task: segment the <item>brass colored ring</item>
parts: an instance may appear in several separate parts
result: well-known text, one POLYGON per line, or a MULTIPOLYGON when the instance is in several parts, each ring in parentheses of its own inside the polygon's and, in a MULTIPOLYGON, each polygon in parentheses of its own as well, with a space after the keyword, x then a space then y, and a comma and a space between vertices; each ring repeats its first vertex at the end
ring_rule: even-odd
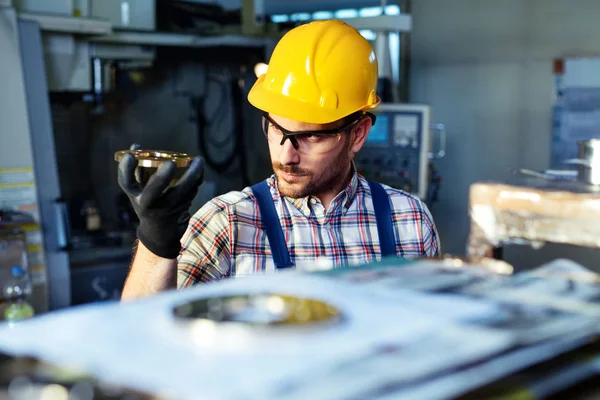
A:
POLYGON ((115 161, 119 162, 127 154, 132 154, 138 161, 138 166, 144 167, 155 168, 159 167, 164 161, 171 161, 175 163, 176 167, 180 168, 189 166, 194 158, 185 153, 174 152, 158 150, 141 150, 123 150, 115 152, 115 161))

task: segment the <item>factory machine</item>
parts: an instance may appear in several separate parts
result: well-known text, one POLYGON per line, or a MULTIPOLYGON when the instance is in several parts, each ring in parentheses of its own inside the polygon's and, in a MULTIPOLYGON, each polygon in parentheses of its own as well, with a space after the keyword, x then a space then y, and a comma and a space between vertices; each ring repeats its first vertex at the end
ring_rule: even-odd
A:
POLYGON ((432 199, 437 189, 434 185, 438 183, 432 175, 433 160, 441 158, 445 155, 445 137, 446 133, 443 124, 431 124, 431 109, 430 105, 394 103, 383 103, 373 112, 376 116, 376 122, 369 134, 361 151, 357 154, 356 163, 357 169, 368 178, 372 179, 416 195, 423 200, 432 199), (434 143, 439 149, 434 150, 434 143))
MULTIPOLYGON (((202 16, 210 19, 223 12, 222 8, 182 1, 144 0, 114 1, 97 0, 73 1, 15 0, 0 2, 0 72, 6 82, 0 101, 0 120, 10 122, 3 131, 5 145, 0 150, 0 210, 29 212, 38 226, 33 242, 28 246, 32 265, 25 269, 32 276, 35 310, 39 313, 88 302, 118 298, 126 276, 135 232, 133 213, 124 203, 116 181, 116 171, 110 156, 119 147, 132 144, 131 135, 144 136, 146 145, 152 146, 152 140, 173 143, 173 138, 164 139, 164 132, 190 130, 175 146, 197 153, 208 128, 226 130, 222 125, 230 108, 237 125, 242 117, 242 97, 236 76, 225 76, 229 70, 240 71, 241 64, 267 58, 277 33, 274 25, 260 18, 261 10, 250 1, 243 0, 244 8, 222 23, 211 22, 209 31, 191 29, 202 16), (221 104, 217 122, 204 118, 211 105, 217 101, 221 104), (211 60, 194 59, 208 53, 211 60), (169 65, 166 60, 178 59, 179 64, 169 65), (159 112, 149 111, 160 103, 159 112), (160 125, 166 121, 178 126, 160 125), (209 74, 219 68, 220 74, 209 74)), ((198 197, 198 204, 210 197, 212 185, 208 181, 198 197)), ((225 155, 222 164, 234 164, 225 155)), ((262 163, 252 160, 247 163, 253 167, 262 163)), ((226 145, 237 140, 232 133, 226 145)), ((258 122, 255 134, 262 136, 258 122)), ((223 140, 211 140, 223 147, 223 140)))

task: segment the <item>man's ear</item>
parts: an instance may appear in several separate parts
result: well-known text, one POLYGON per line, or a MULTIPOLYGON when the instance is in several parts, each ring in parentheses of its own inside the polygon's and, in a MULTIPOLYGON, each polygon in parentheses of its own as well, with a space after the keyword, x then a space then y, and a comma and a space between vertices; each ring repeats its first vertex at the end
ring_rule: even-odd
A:
POLYGON ((372 126, 372 121, 370 117, 365 117, 354 127, 352 136, 351 151, 354 153, 356 153, 361 149, 372 126))

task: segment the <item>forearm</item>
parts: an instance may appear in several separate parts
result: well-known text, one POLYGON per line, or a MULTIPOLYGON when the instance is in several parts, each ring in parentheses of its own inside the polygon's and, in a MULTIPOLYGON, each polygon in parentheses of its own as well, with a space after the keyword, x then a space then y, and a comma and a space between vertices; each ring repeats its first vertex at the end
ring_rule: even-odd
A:
POLYGON ((177 259, 167 259, 157 256, 151 252, 138 240, 133 262, 123 290, 121 299, 125 301, 139 298, 151 295, 166 290, 176 288, 177 274, 177 259))

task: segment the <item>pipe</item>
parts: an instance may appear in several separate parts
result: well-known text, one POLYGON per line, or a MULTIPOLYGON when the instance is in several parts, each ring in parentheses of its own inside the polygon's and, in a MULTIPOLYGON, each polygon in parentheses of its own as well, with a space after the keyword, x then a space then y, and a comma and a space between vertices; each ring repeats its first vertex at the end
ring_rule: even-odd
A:
MULTIPOLYGON (((410 79, 411 57, 411 49, 410 32, 400 32, 400 64, 399 69, 400 73, 399 80, 399 101, 406 103, 410 101, 410 79)), ((412 0, 405 0, 401 6, 401 13, 412 14, 412 0)))

